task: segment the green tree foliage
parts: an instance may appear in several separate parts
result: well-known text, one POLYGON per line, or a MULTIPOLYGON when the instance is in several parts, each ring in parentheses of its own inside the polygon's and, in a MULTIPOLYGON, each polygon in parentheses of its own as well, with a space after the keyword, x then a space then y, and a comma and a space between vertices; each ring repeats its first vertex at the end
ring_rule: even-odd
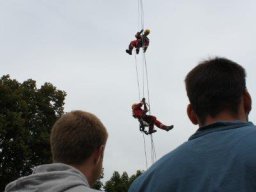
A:
POLYGON ((130 177, 128 176, 127 172, 123 172, 123 173, 121 176, 116 170, 113 174, 113 175, 110 180, 105 183, 104 190, 107 192, 127 192, 132 182, 139 176, 143 173, 142 171, 138 170, 135 174, 130 177))
POLYGON ((139 170, 137 170, 136 174, 132 175, 131 176, 129 179, 129 187, 131 185, 133 181, 143 173, 143 171, 139 170))
POLYGON ((100 180, 104 178, 104 168, 102 168, 102 171, 100 176, 98 180, 97 178, 97 180, 93 186, 92 188, 94 189, 101 190, 103 186, 103 182, 100 180))
POLYGON ((11 181, 21 176, 27 175, 31 173, 33 167, 37 165, 51 162, 51 157, 49 139, 50 128, 59 116, 63 114, 63 107, 66 94, 65 92, 58 90, 50 83, 46 83, 38 89, 36 86, 36 81, 30 79, 21 83, 13 79, 12 80, 8 74, 0 78, 0 173, 1 177, 0 182, 0 191, 3 191, 6 184, 11 181))

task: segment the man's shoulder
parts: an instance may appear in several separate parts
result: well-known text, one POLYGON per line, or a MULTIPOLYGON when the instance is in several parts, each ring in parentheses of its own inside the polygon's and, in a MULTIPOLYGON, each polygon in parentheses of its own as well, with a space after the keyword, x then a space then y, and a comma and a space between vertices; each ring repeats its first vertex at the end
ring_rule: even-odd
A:
POLYGON ((74 187, 65 191, 66 192, 103 192, 101 191, 90 188, 86 186, 76 186, 78 187, 74 187))

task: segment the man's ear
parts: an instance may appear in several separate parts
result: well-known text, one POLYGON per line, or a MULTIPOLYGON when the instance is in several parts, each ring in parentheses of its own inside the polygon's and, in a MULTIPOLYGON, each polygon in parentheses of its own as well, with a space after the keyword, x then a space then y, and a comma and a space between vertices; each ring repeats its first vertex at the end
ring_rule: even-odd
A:
POLYGON ((198 124, 198 119, 193 109, 191 104, 188 104, 187 109, 187 114, 191 122, 196 125, 198 124))
POLYGON ((247 92, 247 88, 244 92, 243 96, 244 106, 244 110, 247 115, 250 113, 252 104, 252 100, 250 95, 248 91, 247 92))
POLYGON ((101 145, 100 147, 96 149, 95 153, 95 157, 94 160, 95 164, 97 164, 102 161, 104 154, 105 145, 101 145))

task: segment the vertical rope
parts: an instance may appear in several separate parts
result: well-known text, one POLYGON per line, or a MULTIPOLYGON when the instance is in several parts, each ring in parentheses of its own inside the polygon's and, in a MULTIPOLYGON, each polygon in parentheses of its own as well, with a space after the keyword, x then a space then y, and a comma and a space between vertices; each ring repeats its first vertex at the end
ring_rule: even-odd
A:
POLYGON ((144 133, 142 132, 144 143, 144 151, 146 162, 146 170, 148 167, 147 154, 146 146, 144 133))
POLYGON ((143 53, 143 57, 145 70, 146 74, 146 79, 147 87, 146 85, 147 89, 147 94, 148 98, 147 99, 149 106, 149 111, 150 115, 151 113, 150 107, 151 109, 150 99, 149 86, 148 73, 147 66, 146 57, 145 53, 143 53))
MULTIPOLYGON (((147 89, 147 93, 148 99, 147 97, 149 108, 149 114, 151 114, 151 108, 150 110, 151 106, 150 101, 149 84, 148 72, 147 65, 146 56, 144 52, 143 54, 143 71, 145 70, 146 85, 147 89)), ((150 136, 151 142, 151 163, 153 164, 155 162, 156 158, 156 154, 154 142, 152 133, 150 136)), ((143 88, 144 86, 144 80, 143 82, 143 88)))
POLYGON ((138 0, 138 31, 142 30, 141 29, 141 12, 140 9, 141 11, 140 6, 141 8, 140 4, 140 0, 138 0))
POLYGON ((137 62, 136 53, 135 56, 135 66, 136 70, 137 82, 138 91, 139 97, 139 101, 141 97, 140 96, 140 89, 139 76, 138 71, 137 62))
MULTIPOLYGON (((145 96, 145 82, 146 80, 147 97, 149 114, 151 114, 150 93, 149 95, 149 82, 147 65, 145 53, 143 51, 142 74, 142 93, 144 98, 145 96)), ((144 29, 144 13, 143 0, 138 0, 138 29, 140 24, 142 26, 140 26, 141 28, 137 31, 139 31, 142 29, 144 29)), ((152 164, 155 162, 156 158, 156 154, 155 147, 153 139, 153 135, 151 133, 150 137, 151 141, 151 162, 152 164)), ((146 146, 144 134, 143 133, 144 144, 144 148, 146 163, 146 168, 148 167, 147 163, 147 159, 146 146)), ((137 79, 138 82, 139 96, 140 94, 139 78, 138 76, 137 61, 136 56, 135 54, 136 65, 137 79)), ((144 44, 144 42, 141 43, 144 44)))
POLYGON ((150 137, 151 135, 151 163, 153 164, 155 162, 156 158, 156 154, 155 147, 153 139, 153 135, 151 133, 150 137))
POLYGON ((144 29, 144 13, 143 0, 139 0, 140 2, 140 6, 141 20, 141 29, 144 29))
POLYGON ((145 96, 145 68, 143 63, 145 63, 143 61, 145 60, 142 60, 142 85, 143 89, 142 87, 143 95, 144 98, 145 96))

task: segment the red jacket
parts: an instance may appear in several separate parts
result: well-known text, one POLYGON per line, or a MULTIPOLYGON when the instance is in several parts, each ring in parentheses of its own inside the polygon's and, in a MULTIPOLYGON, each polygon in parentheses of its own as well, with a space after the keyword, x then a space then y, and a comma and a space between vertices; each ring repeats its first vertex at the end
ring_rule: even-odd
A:
POLYGON ((136 118, 142 118, 145 114, 147 112, 142 109, 143 103, 139 103, 137 104, 133 104, 132 107, 133 116, 136 118))

